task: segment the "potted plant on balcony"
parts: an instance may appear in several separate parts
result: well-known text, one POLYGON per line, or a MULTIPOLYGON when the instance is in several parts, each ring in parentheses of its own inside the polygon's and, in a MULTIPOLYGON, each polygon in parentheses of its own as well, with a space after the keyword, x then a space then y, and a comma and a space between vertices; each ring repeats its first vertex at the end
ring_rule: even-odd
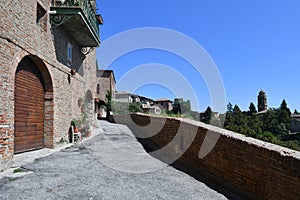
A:
POLYGON ((74 2, 74 6, 79 6, 79 0, 75 0, 74 2))
POLYGON ((103 25, 103 19, 101 15, 100 14, 96 14, 95 17, 98 25, 103 25))

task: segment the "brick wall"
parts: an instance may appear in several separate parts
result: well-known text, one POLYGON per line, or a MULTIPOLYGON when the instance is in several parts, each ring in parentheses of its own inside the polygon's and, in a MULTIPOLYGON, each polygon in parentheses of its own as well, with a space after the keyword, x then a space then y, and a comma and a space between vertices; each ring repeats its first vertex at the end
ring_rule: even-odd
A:
POLYGON ((1 165, 5 166, 9 164, 10 163, 5 163, 8 161, 11 159, 12 159, 12 155, 14 150, 13 143, 13 130, 10 124, 9 120, 7 120, 5 115, 0 115, 0 138, 2 138, 0 141, 0 167, 1 165))
POLYGON ((151 152, 150 154, 189 173, 198 178, 207 180, 237 194, 242 197, 248 199, 299 199, 300 195, 300 152, 295 151, 282 147, 261 141, 239 134, 191 120, 142 115, 140 114, 134 114, 130 116, 115 116, 115 121, 127 125, 139 139, 147 150, 151 152), (172 162, 177 158, 176 162, 172 162))
POLYGON ((19 63, 24 57, 29 56, 39 66, 45 82, 45 103, 44 142, 46 147, 55 148, 61 140, 68 140, 68 134, 70 123, 73 118, 81 119, 81 106, 78 105, 78 100, 85 97, 86 92, 89 90, 94 98, 96 94, 96 54, 94 50, 87 55, 83 55, 80 51, 80 47, 76 43, 73 38, 66 33, 62 27, 53 28, 50 24, 50 18, 47 12, 43 18, 44 24, 37 23, 37 2, 44 9, 48 11, 50 7, 49 0, 45 0, 15 1, 10 0, 0 3, 0 105, 0 117, 3 116, 4 120, 0 121, 0 170, 6 167, 9 160, 13 157, 14 151, 14 81, 15 73, 19 63), (67 42, 73 44, 73 58, 71 63, 67 59, 67 42), (74 68, 82 72, 71 75, 71 68, 74 68))
POLYGON ((53 40, 55 51, 56 60, 62 64, 69 67, 73 69, 76 69, 81 76, 84 76, 84 72, 83 67, 84 67, 83 63, 85 59, 85 56, 81 53, 81 49, 80 47, 72 37, 65 31, 63 27, 59 26, 52 29, 51 30, 51 35, 53 38, 53 40), (73 55, 72 56, 72 61, 68 60, 67 55, 67 51, 68 43, 72 45, 72 51, 73 55))

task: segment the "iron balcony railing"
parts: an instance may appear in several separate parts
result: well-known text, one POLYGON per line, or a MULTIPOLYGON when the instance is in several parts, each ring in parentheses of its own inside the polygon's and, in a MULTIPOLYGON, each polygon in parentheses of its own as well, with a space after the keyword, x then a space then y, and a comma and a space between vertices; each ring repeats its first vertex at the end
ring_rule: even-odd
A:
POLYGON ((68 8, 68 7, 72 8, 76 8, 80 7, 85 15, 91 27, 98 37, 99 35, 99 27, 98 25, 102 23, 102 19, 100 15, 96 15, 95 8, 96 7, 91 4, 90 0, 52 0, 51 5, 52 3, 52 7, 61 7, 68 8), (96 18, 97 16, 100 20, 98 20, 96 18))

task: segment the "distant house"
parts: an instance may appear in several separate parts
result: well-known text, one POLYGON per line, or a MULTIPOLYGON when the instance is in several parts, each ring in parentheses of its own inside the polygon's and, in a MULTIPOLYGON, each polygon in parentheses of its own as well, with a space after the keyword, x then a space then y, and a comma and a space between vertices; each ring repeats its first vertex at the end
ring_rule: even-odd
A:
POLYGON ((139 96, 140 101, 142 104, 146 104, 153 105, 154 103, 153 99, 148 98, 143 96, 139 96))
POLYGON ((292 133, 296 132, 300 132, 300 115, 292 115, 291 117, 291 121, 292 120, 290 125, 291 131, 292 133))
POLYGON ((161 114, 161 110, 162 111, 160 107, 161 106, 156 105, 144 104, 142 104, 142 107, 141 107, 144 112, 146 113, 153 114, 161 114))
POLYGON ((140 102, 140 97, 137 95, 126 92, 116 92, 115 95, 115 101, 120 102, 131 103, 136 102, 140 102))
POLYGON ((153 100, 149 99, 143 99, 141 107, 142 109, 145 113, 156 114, 161 114, 161 109, 160 105, 153 105, 153 100))
POLYGON ((212 112, 213 117, 217 119, 220 119, 220 114, 217 112, 212 112))
POLYGON ((160 107, 161 107, 167 111, 171 111, 173 109, 172 102, 171 100, 164 98, 162 98, 154 101, 154 105, 160 105, 160 107))
POLYGON ((161 114, 161 109, 159 106, 155 105, 153 100, 149 98, 126 92, 116 92, 115 96, 115 100, 116 102, 131 103, 137 102, 141 103, 141 109, 146 113, 157 114, 161 114))
POLYGON ((155 114, 159 114, 157 115, 161 114, 162 111, 160 107, 155 105, 151 106, 150 105, 149 113, 152 114, 150 113, 155 114))

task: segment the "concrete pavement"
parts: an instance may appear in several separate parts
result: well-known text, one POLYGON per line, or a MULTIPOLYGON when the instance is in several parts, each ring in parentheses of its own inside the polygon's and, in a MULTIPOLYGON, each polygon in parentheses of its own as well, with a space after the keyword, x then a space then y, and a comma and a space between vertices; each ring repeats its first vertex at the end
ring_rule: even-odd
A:
POLYGON ((94 136, 87 140, 74 146, 68 146, 45 157, 35 158, 28 161, 18 169, 25 171, 17 173, 2 173, 2 178, 0 180, 0 199, 190 199, 226 199, 226 197, 190 176, 167 165, 147 154, 128 128, 123 125, 111 124, 105 121, 98 121, 98 126, 102 127, 93 132, 94 136))

